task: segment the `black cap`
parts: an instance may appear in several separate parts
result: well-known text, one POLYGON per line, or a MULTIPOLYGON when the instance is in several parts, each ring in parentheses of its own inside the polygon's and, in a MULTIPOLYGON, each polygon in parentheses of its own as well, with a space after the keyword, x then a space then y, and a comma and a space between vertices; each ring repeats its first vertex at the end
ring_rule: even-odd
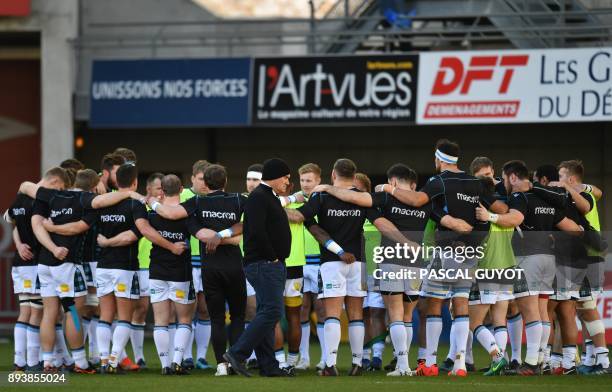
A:
POLYGON ((282 159, 276 158, 272 158, 265 161, 263 165, 262 180, 272 180, 280 178, 290 174, 290 170, 287 164, 282 159))

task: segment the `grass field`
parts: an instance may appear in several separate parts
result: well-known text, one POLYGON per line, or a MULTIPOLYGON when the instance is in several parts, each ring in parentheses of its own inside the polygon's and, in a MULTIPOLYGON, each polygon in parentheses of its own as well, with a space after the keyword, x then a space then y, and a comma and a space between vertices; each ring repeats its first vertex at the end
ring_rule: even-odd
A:
MULTIPOLYGON (((384 372, 369 373, 362 377, 351 377, 325 378, 316 376, 315 371, 300 372, 295 378, 267 378, 253 377, 248 379, 240 376, 216 378, 213 370, 195 371, 189 376, 161 376, 157 357, 152 339, 147 339, 145 351, 149 369, 141 372, 122 376, 94 376, 68 375, 68 384, 61 386, 41 386, 55 389, 76 390, 83 392, 103 391, 107 392, 124 391, 135 392, 182 391, 267 392, 279 391, 286 392, 306 391, 319 392, 327 391, 338 392, 348 391, 353 392, 363 391, 412 390, 423 392, 447 390, 454 392, 505 391, 528 392, 532 391, 543 392, 547 390, 581 392, 612 391, 612 376, 588 376, 494 377, 485 377, 479 374, 470 374, 466 379, 450 378, 444 375, 432 378, 413 377, 395 378, 386 377, 384 372)), ((12 366, 13 353, 12 340, 7 343, 0 343, 0 369, 3 379, 12 366)), ((350 351, 348 345, 342 345, 339 354, 339 370, 345 375, 350 365, 350 351)), ((0 381, 0 391, 16 391, 39 390, 41 385, 30 385, 8 386, 5 379, 0 381)), ((485 367, 488 363, 484 349, 474 347, 477 368, 485 367)), ((318 344, 313 344, 311 354, 312 360, 319 360, 318 344)), ((392 355, 390 347, 386 348, 384 361, 386 365, 392 355)), ((411 349, 411 366, 416 363, 416 348, 411 349)), ((214 364, 212 357, 212 348, 209 348, 209 363, 214 364)), ((442 346, 439 353, 446 354, 447 348, 442 346)))

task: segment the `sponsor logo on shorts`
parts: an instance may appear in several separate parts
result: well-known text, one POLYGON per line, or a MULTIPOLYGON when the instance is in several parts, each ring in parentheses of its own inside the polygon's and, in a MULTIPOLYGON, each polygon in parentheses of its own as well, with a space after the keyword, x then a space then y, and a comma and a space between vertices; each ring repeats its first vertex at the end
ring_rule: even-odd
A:
POLYGON ((67 284, 64 283, 60 284, 60 291, 64 293, 65 293, 69 292, 70 286, 67 284))
POLYGON ((300 291, 302 286, 300 282, 299 281, 295 281, 297 282, 294 282, 293 287, 295 291, 300 291))
POLYGON ((25 281, 24 279, 23 286, 24 288, 28 289, 32 287, 32 281, 28 279, 26 279, 25 281))
POLYGON ((341 287, 340 283, 336 282, 329 282, 331 283, 326 283, 325 286, 326 289, 339 289, 341 287))
POLYGON ((176 297, 179 299, 184 299, 185 297, 185 292, 181 290, 178 290, 178 288, 175 292, 176 297))
POLYGON ((126 284, 122 283, 118 283, 117 286, 117 291, 122 293, 126 292, 127 286, 126 288, 126 284))

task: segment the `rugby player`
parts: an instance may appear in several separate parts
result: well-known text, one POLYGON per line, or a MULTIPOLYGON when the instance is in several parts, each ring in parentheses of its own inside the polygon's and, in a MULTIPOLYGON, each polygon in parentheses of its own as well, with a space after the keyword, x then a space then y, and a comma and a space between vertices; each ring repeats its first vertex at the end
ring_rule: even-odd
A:
MULTIPOLYGON (((39 363, 40 341, 40 325, 42 314, 42 299, 40 295, 40 287, 37 270, 40 252, 40 245, 34 234, 31 221, 35 199, 20 192, 4 215, 5 219, 14 226, 12 233, 17 251, 12 263, 11 272, 13 283, 13 290, 19 301, 19 314, 14 329, 14 371, 22 371, 27 369, 32 371, 41 370, 39 363)), ((40 182, 41 187, 59 190, 64 188, 68 180, 65 172, 62 168, 56 167, 47 171, 40 182)))

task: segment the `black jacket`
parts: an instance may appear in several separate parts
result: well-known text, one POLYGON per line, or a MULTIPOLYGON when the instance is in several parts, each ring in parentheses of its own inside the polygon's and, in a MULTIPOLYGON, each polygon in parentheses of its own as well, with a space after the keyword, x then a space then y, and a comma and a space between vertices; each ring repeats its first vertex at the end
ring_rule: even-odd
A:
POLYGON ((244 209, 243 235, 244 243, 244 264, 257 261, 272 261, 277 259, 283 261, 289 256, 291 245, 291 234, 287 215, 278 198, 269 186, 261 184, 250 193, 244 209))

